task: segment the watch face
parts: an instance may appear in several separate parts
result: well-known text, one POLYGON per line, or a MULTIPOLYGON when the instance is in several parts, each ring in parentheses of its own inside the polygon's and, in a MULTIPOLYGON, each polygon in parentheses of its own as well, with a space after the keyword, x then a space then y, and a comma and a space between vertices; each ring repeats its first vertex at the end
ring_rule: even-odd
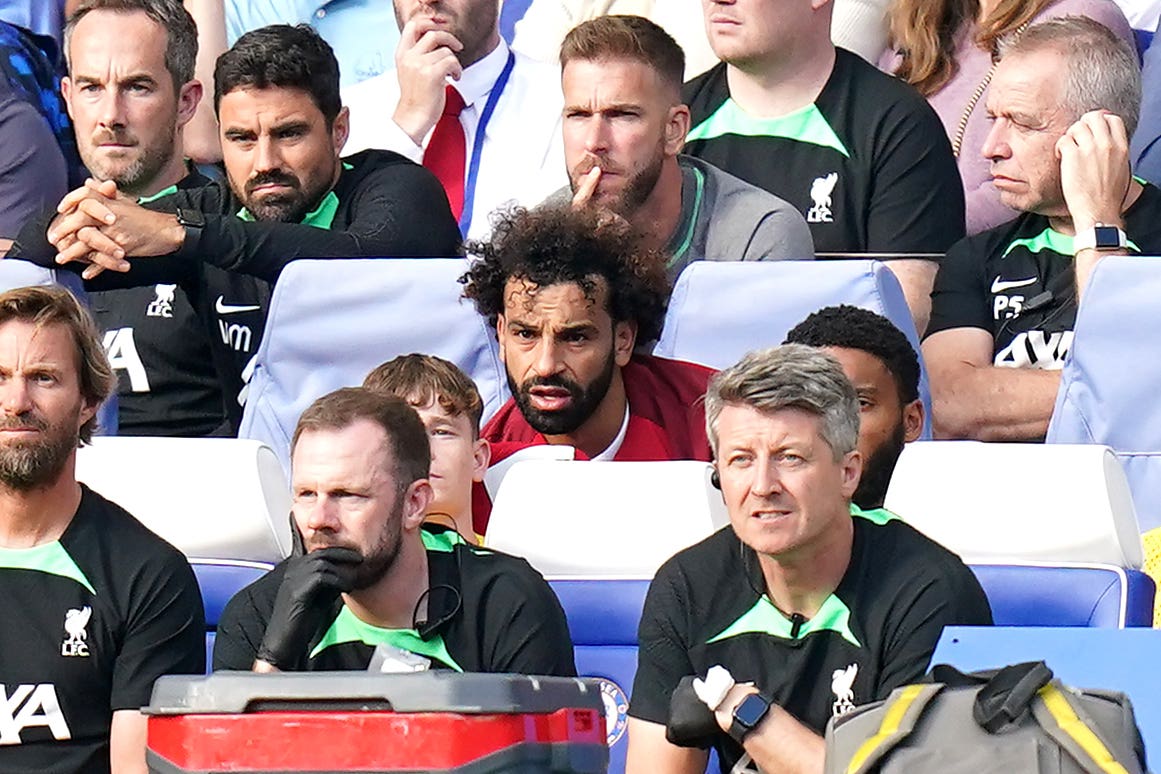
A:
POLYGON ((1121 247, 1119 229, 1113 226, 1096 226, 1094 229, 1096 242, 1095 246, 1097 250, 1104 249, 1115 249, 1121 247))
POLYGON ((203 213, 198 210, 183 208, 178 208, 175 214, 180 225, 198 228, 203 228, 205 225, 205 218, 203 213))
POLYGON ((769 708, 768 702, 758 694, 751 694, 744 699, 734 712, 734 716, 738 722, 748 729, 757 725, 761 720, 769 708))

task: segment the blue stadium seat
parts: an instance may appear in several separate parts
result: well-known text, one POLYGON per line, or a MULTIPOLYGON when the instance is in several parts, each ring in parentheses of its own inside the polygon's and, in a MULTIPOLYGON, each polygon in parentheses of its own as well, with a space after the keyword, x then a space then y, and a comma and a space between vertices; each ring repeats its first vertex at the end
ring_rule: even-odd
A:
POLYGON ((1143 572, 1107 565, 1077 563, 1068 565, 970 565, 991 603, 994 623, 998 626, 1106 627, 1147 627, 1152 625, 1155 587, 1151 578, 1143 572))
POLYGON ((567 615, 579 676, 599 679, 605 704, 610 758, 609 772, 624 772, 627 744, 626 730, 628 701, 637 664, 637 630, 649 581, 640 579, 614 580, 573 579, 549 581, 567 615))
POLYGON ((729 523, 720 492, 711 486, 711 465, 697 461, 573 461, 535 459, 516 462, 504 477, 494 501, 484 545, 525 559, 547 578, 620 578, 651 579, 660 565, 678 551, 701 540, 729 523))
POLYGON ((340 387, 358 385, 372 368, 398 355, 417 352, 441 356, 454 362, 475 380, 485 403, 484 421, 510 397, 493 330, 468 301, 461 300, 458 279, 469 266, 465 259, 351 259, 347 260, 297 260, 283 271, 274 290, 264 336, 259 347, 248 387, 239 437, 258 439, 271 446, 287 471, 290 438, 300 414, 315 399, 340 387))
POLYGON ((1161 378, 1161 359, 1148 338, 1161 324, 1161 257, 1109 257, 1102 259, 1092 274, 1077 316, 1074 339, 1063 370, 1061 383, 1046 439, 1048 443, 1098 443, 1108 445, 1117 453, 1128 478, 1142 532, 1161 527, 1161 402, 1156 399, 1161 378))
POLYGON ((59 284, 65 286, 79 298, 85 300, 86 296, 81 279, 76 273, 70 271, 46 269, 27 261, 19 259, 0 259, 0 292, 20 287, 59 284))
POLYGON ((610 740, 610 774, 622 774, 625 765, 627 706, 637 664, 637 629, 647 588, 658 567, 676 552, 699 541, 729 523, 720 492, 711 485, 709 464, 691 461, 647 462, 613 462, 526 460, 513 465, 498 488, 485 545, 525 558, 548 579, 566 611, 580 675, 601 680, 610 740), (555 505, 546 511, 543 505, 547 496, 555 505))
POLYGON ((226 604, 236 593, 262 576, 274 566, 269 563, 240 561, 236 560, 192 560, 191 565, 195 573, 201 593, 205 610, 206 626, 206 657, 207 673, 211 667, 213 644, 219 619, 226 604))
POLYGON ((216 561, 221 559, 272 564, 288 555, 292 546, 288 517, 292 500, 285 475, 270 449, 253 440, 218 438, 119 437, 94 439, 93 444, 78 450, 76 478, 121 506, 190 559, 216 561))
MULTIPOLYGON (((898 281, 884 263, 867 260, 835 260, 804 262, 694 262, 681 273, 675 285, 661 336, 654 349, 656 355, 695 362, 720 369, 736 362, 745 352, 780 344, 788 331, 808 315, 822 307, 844 303, 866 308, 883 315, 901 329, 919 353, 919 342, 911 314, 898 281)), ((925 369, 921 374, 920 395, 930 415, 930 396, 925 369)), ((924 438, 930 438, 930 429, 925 427, 924 438)))
POLYGON ((270 449, 252 440, 213 438, 100 437, 77 453, 77 479, 117 503, 184 554, 195 571, 205 608, 207 658, 212 651, 213 637, 223 607, 236 592, 259 577, 290 552, 290 491, 282 470, 270 449))
POLYGON ((968 564, 1095 564, 1140 569, 1144 562, 1139 528, 1127 479, 1115 455, 1107 447, 1089 444, 986 443, 970 441, 934 441, 909 443, 897 462, 886 497, 886 507, 928 536, 952 550, 968 564))

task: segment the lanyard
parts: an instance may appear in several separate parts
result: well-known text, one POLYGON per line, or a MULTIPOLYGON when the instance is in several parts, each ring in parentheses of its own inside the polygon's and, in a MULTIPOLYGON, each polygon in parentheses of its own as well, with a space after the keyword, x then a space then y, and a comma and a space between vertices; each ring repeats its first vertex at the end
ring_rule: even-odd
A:
POLYGON ((514 67, 515 59, 514 54, 510 51, 505 66, 492 88, 477 125, 464 188, 464 202, 459 224, 462 235, 466 237, 473 217, 475 191, 487 126, 514 67))

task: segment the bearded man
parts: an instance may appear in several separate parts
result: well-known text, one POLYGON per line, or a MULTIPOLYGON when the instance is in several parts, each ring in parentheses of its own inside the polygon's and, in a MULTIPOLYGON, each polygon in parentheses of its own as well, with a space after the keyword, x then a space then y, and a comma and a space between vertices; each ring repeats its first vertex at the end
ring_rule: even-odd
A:
POLYGON ((163 674, 204 672, 204 609, 194 575, 183 556, 119 507, 75 480, 76 448, 92 438, 97 408, 113 389, 114 377, 91 317, 66 290, 28 286, 0 294, 0 592, 9 621, 0 630, 0 766, 3 772, 145 772, 146 721, 139 708, 149 703, 154 681, 163 674))
POLYGON ((564 149, 571 185, 555 194, 549 202, 600 207, 625 219, 644 235, 648 247, 664 251, 667 276, 671 285, 683 268, 694 261, 814 259, 814 245, 805 219, 791 204, 702 160, 681 154, 690 126, 690 111, 680 96, 685 57, 680 47, 661 27, 643 17, 611 15, 587 21, 568 32, 561 49, 562 85, 565 105, 562 122, 564 149))
POLYGON ((572 646, 563 609, 544 579, 524 560, 467 544, 453 528, 423 522, 433 493, 429 477, 431 455, 427 432, 418 414, 404 399, 361 388, 345 388, 318 399, 301 416, 292 440, 293 519, 302 536, 305 555, 291 557, 239 593, 228 604, 220 620, 213 658, 214 668, 258 671, 364 670, 381 659, 403 669, 424 668, 566 676, 576 676, 572 646))

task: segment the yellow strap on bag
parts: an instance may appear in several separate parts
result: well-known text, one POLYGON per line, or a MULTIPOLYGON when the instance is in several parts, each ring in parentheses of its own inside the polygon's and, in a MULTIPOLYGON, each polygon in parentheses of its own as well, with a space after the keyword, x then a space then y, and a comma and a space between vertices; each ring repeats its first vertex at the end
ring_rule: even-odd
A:
POLYGON ((1045 731, 1053 735, 1062 746, 1075 756, 1077 748, 1085 754, 1096 768, 1105 774, 1128 774, 1127 769, 1122 765, 1085 720, 1080 717, 1072 703, 1054 682, 1039 689, 1033 711, 1045 731), (1055 723, 1056 728, 1074 744, 1069 746, 1064 740, 1052 733, 1052 724, 1046 722, 1043 712, 1036 711, 1039 707, 1043 708, 1055 723))
POLYGON ((888 751, 902 738, 910 734, 924 707, 943 688, 943 684, 913 684, 895 689, 887 700, 886 708, 877 733, 865 740, 854 753, 846 769, 846 774, 858 774, 888 751))

